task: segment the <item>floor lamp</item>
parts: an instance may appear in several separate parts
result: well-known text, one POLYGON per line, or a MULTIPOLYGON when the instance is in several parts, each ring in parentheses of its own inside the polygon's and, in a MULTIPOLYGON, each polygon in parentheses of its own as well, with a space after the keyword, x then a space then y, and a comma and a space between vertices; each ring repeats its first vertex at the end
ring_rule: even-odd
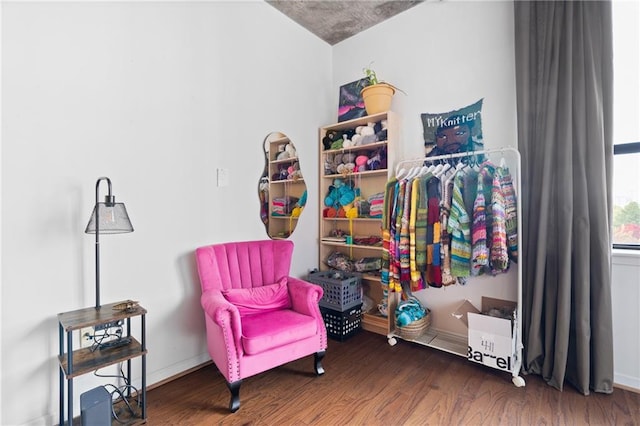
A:
POLYGON ((133 232, 133 228, 127 213, 124 203, 116 203, 113 195, 111 182, 108 177, 99 177, 96 183, 95 190, 95 205, 87 226, 85 230, 86 234, 95 234, 95 298, 96 296, 95 308, 100 310, 100 245, 99 238, 100 234, 113 234, 133 232), (108 193, 105 197, 105 202, 99 202, 99 190, 101 181, 106 181, 108 186, 108 193))

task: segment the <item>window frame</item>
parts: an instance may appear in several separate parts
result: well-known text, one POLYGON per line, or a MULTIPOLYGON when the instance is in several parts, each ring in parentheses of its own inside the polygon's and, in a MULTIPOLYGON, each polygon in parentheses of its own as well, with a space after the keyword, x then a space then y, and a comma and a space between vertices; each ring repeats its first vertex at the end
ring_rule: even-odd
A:
MULTIPOLYGON (((624 143, 614 144, 613 149, 614 156, 619 155, 629 154, 640 153, 640 142, 630 142, 628 143, 624 143)), ((627 244, 613 243, 611 248, 616 249, 631 250, 640 251, 640 244, 627 244)))

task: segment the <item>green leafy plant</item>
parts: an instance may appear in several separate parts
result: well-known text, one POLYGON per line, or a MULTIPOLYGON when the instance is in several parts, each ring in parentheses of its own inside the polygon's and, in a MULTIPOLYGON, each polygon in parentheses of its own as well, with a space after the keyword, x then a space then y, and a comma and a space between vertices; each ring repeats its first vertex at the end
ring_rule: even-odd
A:
POLYGON ((392 84, 384 81, 379 80, 377 76, 376 71, 371 67, 372 63, 367 67, 363 68, 363 73, 365 74, 365 78, 360 81, 360 89, 364 89, 366 87, 378 84, 386 84, 390 86, 397 91, 401 92, 406 95, 404 91, 392 84))
POLYGON ((375 70, 374 70, 370 68, 363 68, 363 71, 370 86, 371 85, 379 84, 379 81, 376 74, 375 70))

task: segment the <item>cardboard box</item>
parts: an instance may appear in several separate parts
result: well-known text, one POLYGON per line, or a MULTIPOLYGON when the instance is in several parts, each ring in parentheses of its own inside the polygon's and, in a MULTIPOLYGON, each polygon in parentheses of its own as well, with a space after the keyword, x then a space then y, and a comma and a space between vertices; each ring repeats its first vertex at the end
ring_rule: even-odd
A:
POLYGON ((481 313, 469 300, 465 300, 462 304, 457 307, 456 311, 452 313, 452 317, 453 316, 461 321, 468 329, 468 313, 481 313))
MULTIPOLYGON (((468 311, 468 360, 474 362, 486 365, 490 367, 505 371, 512 372, 516 356, 515 321, 474 312, 468 311)), ((482 297, 482 312, 487 312, 491 309, 495 308, 513 313, 517 307, 516 302, 498 299, 482 297)))

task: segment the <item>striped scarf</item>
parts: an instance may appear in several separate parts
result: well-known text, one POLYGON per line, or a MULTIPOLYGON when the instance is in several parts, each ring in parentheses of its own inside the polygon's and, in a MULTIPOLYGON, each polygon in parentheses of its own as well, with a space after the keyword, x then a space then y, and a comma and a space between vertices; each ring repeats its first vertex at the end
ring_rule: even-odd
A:
POLYGON ((426 185, 432 174, 428 174, 419 178, 418 199, 416 214, 416 271, 421 275, 426 271, 427 259, 427 246, 426 242, 427 234, 427 217, 428 213, 427 204, 427 189, 426 185))
POLYGON ((469 217, 466 211, 462 194, 463 176, 463 172, 458 171, 454 179, 451 208, 451 212, 449 217, 447 226, 451 239, 451 272, 453 276, 460 277, 468 277, 470 273, 471 241, 469 217))
POLYGON ((483 187, 483 178, 479 175, 477 193, 473 210, 472 236, 471 275, 476 276, 483 274, 484 267, 488 265, 489 260, 487 244, 485 203, 483 187))
POLYGON ((428 208, 427 221, 427 261, 426 280, 430 287, 442 287, 442 282, 440 244, 441 231, 440 216, 440 179, 434 176, 427 183, 428 208))
POLYGON ((453 183, 453 179, 442 179, 442 197, 440 213, 441 229, 441 254, 442 276, 442 284, 446 286, 456 283, 455 277, 451 275, 450 241, 450 235, 448 229, 448 219, 450 214, 452 197, 453 183))
POLYGON ((500 169, 497 169, 494 175, 491 194, 491 206, 493 219, 492 224, 492 237, 490 255, 490 262, 493 274, 508 271, 509 261, 507 245, 506 225, 505 204, 505 198, 502 192, 500 177, 500 169))
POLYGON ((405 181, 400 181, 396 183, 393 215, 391 222, 390 245, 390 263, 389 286, 389 291, 394 292, 401 292, 400 277, 400 255, 399 250, 401 223, 404 198, 404 191, 405 181))
POLYGON ((417 270, 416 257, 417 236, 416 233, 417 213, 420 195, 420 191, 419 189, 421 182, 419 178, 415 178, 412 182, 411 191, 411 202, 409 223, 410 245, 410 270, 411 290, 414 291, 420 290, 425 288, 424 282, 422 278, 422 274, 417 270))
POLYGON ((501 167, 500 176, 500 183, 505 200, 505 212, 506 228, 508 247, 508 253, 511 260, 517 263, 518 257, 518 245, 517 222, 517 199, 512 179, 508 168, 504 167, 501 167))
POLYGON ((411 280, 410 271, 410 239, 409 222, 411 207, 412 181, 407 180, 404 182, 403 205, 402 214, 400 220, 400 228, 398 249, 399 253, 400 269, 400 283, 407 283, 411 280))
POLYGON ((381 284, 386 287, 389 285, 389 272, 390 250, 390 222, 393 212, 393 201, 395 197, 395 191, 397 180, 394 178, 388 181, 385 187, 384 202, 382 221, 382 239, 383 249, 381 259, 381 284))

